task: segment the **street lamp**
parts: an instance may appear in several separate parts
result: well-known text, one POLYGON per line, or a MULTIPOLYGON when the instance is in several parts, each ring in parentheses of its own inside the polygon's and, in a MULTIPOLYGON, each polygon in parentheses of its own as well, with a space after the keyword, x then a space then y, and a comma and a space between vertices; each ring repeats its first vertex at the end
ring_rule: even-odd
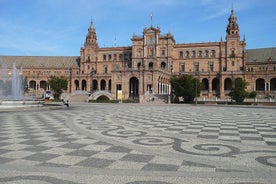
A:
POLYGON ((90 90, 92 94, 92 101, 93 99, 93 76, 96 72, 97 71, 93 68, 95 67, 92 67, 91 74, 91 90, 90 90))
POLYGON ((71 95, 72 81, 72 68, 69 68, 69 92, 71 95))
POLYGON ((199 72, 197 72, 199 71, 195 72, 195 75, 198 77, 194 79, 196 79, 195 87, 196 85, 195 94, 196 92, 195 97, 195 103, 197 106, 197 95, 198 83, 197 85, 198 81, 197 83, 198 79, 199 72))

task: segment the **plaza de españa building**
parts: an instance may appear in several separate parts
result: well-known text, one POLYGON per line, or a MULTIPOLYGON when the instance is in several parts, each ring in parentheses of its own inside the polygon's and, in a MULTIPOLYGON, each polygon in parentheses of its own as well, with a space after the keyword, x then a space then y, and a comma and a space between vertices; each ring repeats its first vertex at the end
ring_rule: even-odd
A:
POLYGON ((191 43, 176 43, 174 37, 171 33, 161 34, 161 28, 151 26, 144 29, 142 35, 133 35, 131 39, 133 45, 122 47, 99 47, 97 39, 96 29, 91 21, 89 25, 84 45, 81 47, 79 56, 0 56, 0 65, 10 68, 14 62, 18 68, 23 68, 23 76, 27 81, 29 92, 39 96, 44 94, 45 90, 49 88, 47 82, 50 76, 65 76, 68 80, 68 87, 67 91, 68 95, 73 96, 79 94, 86 94, 92 99, 138 99, 142 101, 146 99, 147 95, 168 96, 171 92, 170 77, 173 75, 180 75, 184 74, 196 76, 202 83, 203 87, 199 97, 212 98, 227 98, 235 81, 243 79, 248 82, 247 91, 256 91, 260 97, 271 96, 273 97, 276 93, 276 48, 246 49, 246 42, 245 38, 240 39, 239 27, 236 16, 232 8, 228 21, 225 39, 215 42, 191 43))

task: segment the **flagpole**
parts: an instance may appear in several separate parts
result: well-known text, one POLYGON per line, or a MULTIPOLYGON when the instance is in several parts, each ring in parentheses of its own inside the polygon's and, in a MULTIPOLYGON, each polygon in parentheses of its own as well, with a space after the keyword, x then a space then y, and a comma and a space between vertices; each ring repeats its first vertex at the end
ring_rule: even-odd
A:
POLYGON ((151 28, 152 26, 152 21, 153 15, 152 12, 150 16, 151 22, 151 28))

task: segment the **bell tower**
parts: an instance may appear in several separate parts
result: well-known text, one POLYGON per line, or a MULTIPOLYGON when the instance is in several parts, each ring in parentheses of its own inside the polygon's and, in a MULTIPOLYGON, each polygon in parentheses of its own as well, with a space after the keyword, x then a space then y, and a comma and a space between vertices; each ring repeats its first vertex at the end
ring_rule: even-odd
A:
POLYGON ((96 31, 93 24, 93 21, 91 20, 90 26, 89 26, 87 35, 86 36, 85 44, 84 45, 85 47, 89 47, 98 48, 97 38, 96 31))
POLYGON ((237 21, 237 17, 235 16, 233 8, 232 8, 230 17, 228 19, 228 23, 226 31, 227 35, 226 36, 226 40, 228 40, 230 38, 234 38, 238 40, 240 39, 239 31, 239 27, 237 21))

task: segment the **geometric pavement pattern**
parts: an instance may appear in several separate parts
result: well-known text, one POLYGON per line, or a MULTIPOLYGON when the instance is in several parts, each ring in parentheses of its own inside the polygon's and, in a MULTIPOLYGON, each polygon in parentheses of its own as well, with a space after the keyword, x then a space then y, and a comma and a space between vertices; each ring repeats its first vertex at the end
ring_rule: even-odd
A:
MULTIPOLYGON (((124 170, 130 178, 116 182, 113 177, 108 179, 103 183, 130 183, 135 184, 164 183, 185 183, 184 180, 174 177, 161 180, 159 177, 150 179, 131 177, 129 172, 162 173, 173 173, 181 175, 185 172, 211 173, 224 173, 226 177, 232 173, 248 173, 256 177, 247 177, 236 180, 224 178, 215 180, 204 178, 212 183, 250 183, 254 181, 258 183, 268 183, 273 182, 275 178, 270 172, 276 172, 276 117, 274 108, 249 108, 201 106, 178 105, 156 106, 126 105, 118 104, 114 105, 76 105, 69 108, 58 108, 54 110, 42 110, 11 112, 0 112, 0 170, 23 166, 27 168, 46 168, 44 175, 26 175, 26 173, 14 174, 7 172, 0 173, 0 183, 12 183, 16 181, 30 181, 50 183, 91 183, 73 179, 68 176, 69 180, 59 178, 48 173, 54 168, 58 169, 79 170, 92 169, 114 172, 124 170), (266 176, 258 177, 266 172, 266 176), (234 164, 228 167, 226 163, 234 164)), ((197 178, 191 181, 186 178, 186 182, 201 182, 197 178)))

